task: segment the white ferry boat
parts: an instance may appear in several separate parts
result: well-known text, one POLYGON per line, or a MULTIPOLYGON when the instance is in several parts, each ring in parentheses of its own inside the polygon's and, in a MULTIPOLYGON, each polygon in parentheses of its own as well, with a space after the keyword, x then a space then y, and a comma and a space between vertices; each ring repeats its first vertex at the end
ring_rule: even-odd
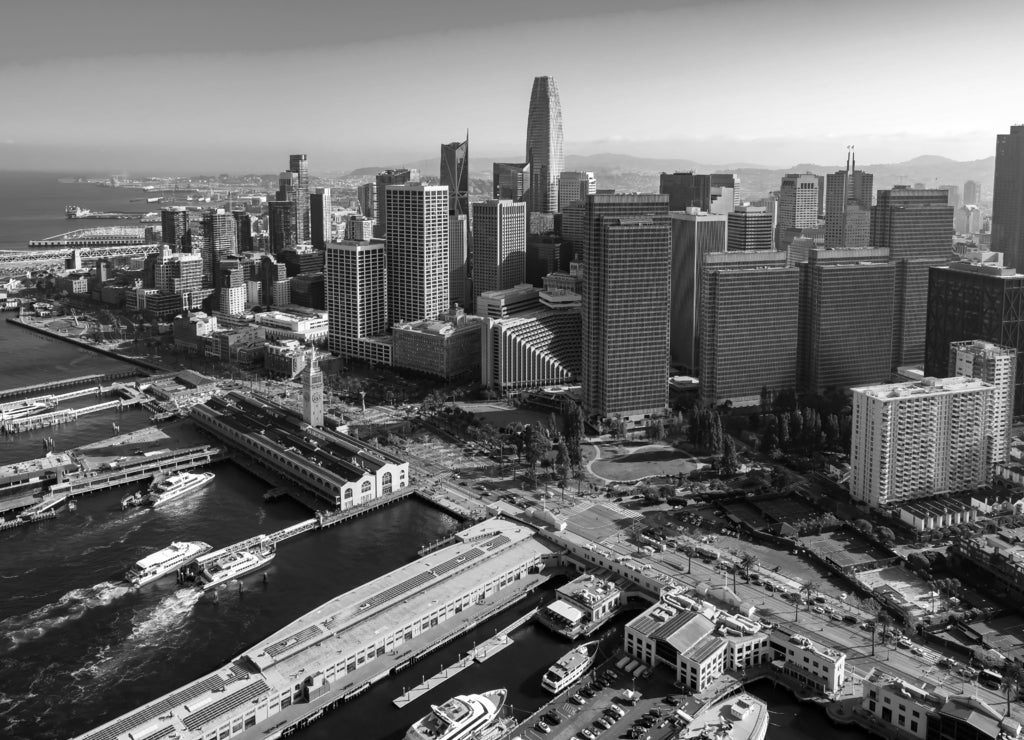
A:
POLYGON ((598 640, 582 644, 567 653, 546 671, 542 679, 542 687, 553 694, 559 694, 575 682, 588 671, 593 664, 597 654, 598 640))
POLYGON ((405 736, 405 740, 466 740, 475 739, 496 721, 505 701, 507 693, 505 689, 497 689, 481 694, 460 695, 450 699, 441 705, 432 705, 431 712, 412 725, 405 736))
POLYGON ((19 419, 51 409, 57 406, 57 400, 51 397, 47 397, 43 399, 28 399, 5 404, 0 407, 0 421, 14 420, 19 419))
POLYGON ((197 541, 193 542, 173 542, 170 546, 149 555, 135 563, 126 573, 125 580, 134 586, 139 587, 193 562, 199 557, 212 549, 211 545, 204 542, 197 541))
POLYGON ((206 472, 198 473, 185 472, 172 475, 162 480, 156 482, 150 487, 146 502, 155 507, 201 488, 207 484, 215 477, 213 473, 206 472))
POLYGON ((226 553, 207 560, 199 564, 198 573, 198 581, 204 591, 227 581, 238 578, 267 566, 276 554, 272 547, 265 547, 258 550, 226 553))

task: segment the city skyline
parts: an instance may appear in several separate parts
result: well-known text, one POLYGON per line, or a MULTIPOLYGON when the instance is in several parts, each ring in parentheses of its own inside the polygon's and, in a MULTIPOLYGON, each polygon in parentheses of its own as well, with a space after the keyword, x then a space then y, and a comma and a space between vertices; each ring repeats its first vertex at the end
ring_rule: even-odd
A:
POLYGON ((837 161, 845 144, 856 143, 864 165, 933 153, 963 161, 991 156, 996 135, 1020 118, 1019 107, 999 90, 1013 89, 1013 16, 1023 14, 1019 7, 997 0, 971 6, 978 18, 1000 18, 986 29, 984 68, 962 64, 964 17, 954 3, 863 4, 839 23, 830 8, 796 0, 768 4, 691 2, 680 8, 663 0, 642 0, 626 12, 611 3, 564 2, 538 16, 532 4, 458 9, 448 1, 419 6, 393 0, 365 10, 309 1, 288 16, 289 34, 279 34, 284 10, 225 0, 195 23, 196 4, 129 12, 115 0, 91 0, 73 34, 51 28, 46 2, 14 9, 0 34, 0 94, 14 103, 0 126, 0 159, 6 168, 195 168, 202 163, 225 171, 272 169, 277 157, 267 149, 307 151, 322 171, 391 164, 425 157, 454 130, 473 129, 475 151, 509 155, 519 151, 531 77, 548 74, 558 80, 564 110, 566 154, 610 152, 639 156, 682 157, 710 163, 746 161, 775 167, 802 161, 837 161), (444 66, 454 54, 476 59, 510 38, 525 38, 547 50, 541 62, 528 64, 510 85, 486 85, 484 65, 464 65, 475 95, 462 105, 439 106, 427 79, 435 65, 413 63, 427 57, 444 66), (344 116, 339 103, 320 96, 316 74, 298 79, 288 71, 297 67, 352 71, 387 48, 386 61, 374 67, 379 84, 365 89, 354 75, 344 84, 358 90, 368 106, 394 111, 393 91, 400 91, 409 110, 430 111, 428 117, 395 115, 383 126, 375 116, 344 116), (777 42, 780 34, 795 33, 826 62, 801 67, 803 87, 814 90, 812 115, 799 115, 803 102, 780 100, 769 83, 744 85, 744 96, 733 96, 731 82, 756 82, 773 59, 784 59, 777 42), (173 80, 186 80, 196 115, 130 114, 108 103, 112 92, 143 94, 173 80), (669 57, 680 34, 685 32, 694 54, 716 59, 716 85, 682 75, 669 57), (291 99, 319 99, 315 116, 262 116, 262 92, 278 88, 288 80, 291 99), (926 61, 932 70, 909 97, 886 83, 890 70, 909 61, 926 61), (237 96, 222 96, 220 78, 244 71, 252 102, 239 106, 237 96), (861 56, 823 54, 828 48, 868 44, 870 65, 861 56), (984 106, 957 104, 947 94, 952 89, 969 90, 984 106), (576 46, 586 40, 598 66, 580 63, 576 46), (629 89, 630 108, 609 103, 608 93, 629 89), (37 114, 56 105, 76 113, 75 118, 37 114), (725 45, 731 50, 724 58, 714 53, 725 45), (230 21, 233 34, 216 32, 230 21), (386 93, 391 104, 375 106, 386 93), (668 93, 693 87, 685 96, 668 93))

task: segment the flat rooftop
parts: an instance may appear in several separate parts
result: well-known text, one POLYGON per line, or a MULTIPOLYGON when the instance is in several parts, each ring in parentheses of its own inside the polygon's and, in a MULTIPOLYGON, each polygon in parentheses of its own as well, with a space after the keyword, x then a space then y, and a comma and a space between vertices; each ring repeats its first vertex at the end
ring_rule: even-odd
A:
POLYGON ((913 398, 976 391, 994 388, 991 384, 979 379, 961 376, 945 378, 924 378, 923 380, 892 384, 883 384, 871 386, 866 386, 850 389, 855 393, 861 393, 869 397, 884 400, 913 398))

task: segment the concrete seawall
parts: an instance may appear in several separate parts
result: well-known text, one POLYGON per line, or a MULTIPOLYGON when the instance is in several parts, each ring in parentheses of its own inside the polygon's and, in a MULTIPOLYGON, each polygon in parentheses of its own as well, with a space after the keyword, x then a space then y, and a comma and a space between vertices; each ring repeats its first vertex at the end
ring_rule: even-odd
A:
POLYGON ((128 363, 152 372, 161 373, 169 373, 173 370, 147 361, 123 355, 79 340, 73 337, 67 336, 30 322, 24 321, 16 317, 8 317, 8 322, 50 337, 58 339, 122 362, 128 363))

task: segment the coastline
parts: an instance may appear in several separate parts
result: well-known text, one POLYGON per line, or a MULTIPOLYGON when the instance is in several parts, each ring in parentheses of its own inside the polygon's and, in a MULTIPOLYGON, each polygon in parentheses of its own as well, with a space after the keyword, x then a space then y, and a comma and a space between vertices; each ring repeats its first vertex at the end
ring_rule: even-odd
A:
POLYGON ((87 343, 70 336, 58 333, 46 327, 27 320, 21 317, 7 317, 7 322, 78 346, 101 355, 133 365, 153 373, 164 374, 173 373, 172 369, 144 360, 126 355, 87 343))

